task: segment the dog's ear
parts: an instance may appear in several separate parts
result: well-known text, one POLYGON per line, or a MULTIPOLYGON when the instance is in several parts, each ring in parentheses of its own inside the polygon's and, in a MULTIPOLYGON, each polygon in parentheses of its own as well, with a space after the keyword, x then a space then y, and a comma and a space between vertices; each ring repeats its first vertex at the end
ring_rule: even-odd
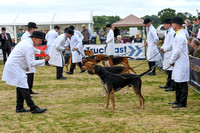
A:
POLYGON ((95 65, 95 73, 99 73, 99 72, 101 68, 101 66, 97 65, 95 65))
POLYGON ((95 65, 96 64, 92 64, 93 68, 95 65))

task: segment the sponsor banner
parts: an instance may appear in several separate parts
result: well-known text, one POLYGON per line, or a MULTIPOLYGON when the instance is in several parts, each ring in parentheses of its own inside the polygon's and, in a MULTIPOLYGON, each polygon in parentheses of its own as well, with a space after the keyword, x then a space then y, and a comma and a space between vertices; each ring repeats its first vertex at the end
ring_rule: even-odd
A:
MULTIPOLYGON (((46 50, 47 46, 36 46, 34 47, 40 50, 44 50, 45 51, 46 50)), ((42 54, 37 55, 39 54, 34 55, 37 57, 42 57, 49 56, 45 54, 45 52, 42 54)))
MULTIPOLYGON (((134 58, 138 60, 142 60, 146 59, 145 54, 145 50, 144 43, 138 43, 130 44, 132 43, 128 43, 124 44, 115 44, 115 56, 128 56, 134 58)), ((104 44, 93 44, 89 45, 84 45, 84 49, 87 50, 91 50, 93 51, 95 55, 100 54, 105 54, 106 52, 106 45, 104 44)))
POLYGON ((190 84, 194 85, 196 88, 200 90, 200 58, 195 58, 197 57, 190 56, 190 84))

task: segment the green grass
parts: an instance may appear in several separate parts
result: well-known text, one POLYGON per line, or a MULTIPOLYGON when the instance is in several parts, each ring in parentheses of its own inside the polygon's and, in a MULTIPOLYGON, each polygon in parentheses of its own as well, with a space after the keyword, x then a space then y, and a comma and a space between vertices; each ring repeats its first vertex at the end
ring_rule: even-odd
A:
MULTIPOLYGON (((74 75, 68 75, 65 73, 66 69, 64 67, 64 76, 68 76, 67 80, 56 80, 55 67, 48 67, 46 66, 37 68, 37 73, 35 73, 34 85, 33 90, 40 93, 37 95, 33 95, 32 97, 36 105, 42 108, 47 108, 48 110, 43 114, 37 114, 25 113, 19 114, 15 113, 16 99, 16 92, 15 87, 8 85, 1 81, 0 82, 0 132, 4 133, 8 133, 12 132, 17 133, 25 132, 42 133, 57 133, 74 132, 91 133, 95 132, 100 133, 104 132, 113 133, 117 132, 119 133, 140 132, 144 133, 155 132, 159 132, 163 133, 174 132, 196 133, 200 132, 200 95, 191 89, 189 89, 188 103, 187 108, 177 109, 173 109, 166 103, 174 101, 175 97, 174 92, 166 92, 158 87, 160 85, 164 85, 167 77, 164 72, 157 69, 157 76, 148 76, 146 75, 142 77, 143 84, 142 85, 142 93, 145 100, 145 109, 139 109, 139 101, 137 97, 130 88, 128 94, 125 94, 126 89, 123 89, 115 94, 116 110, 112 112, 111 104, 108 109, 105 109, 105 97, 101 96, 102 91, 99 78, 95 75, 89 75, 87 72, 80 74, 80 69, 76 68, 74 75)), ((135 69, 136 72, 141 73, 148 69, 147 63, 135 69)), ((133 67, 145 61, 129 61, 132 67, 133 67)), ((0 75, 2 77, 3 65, 0 65, 0 75)), ((25 103, 25 108, 28 108, 25 103)))

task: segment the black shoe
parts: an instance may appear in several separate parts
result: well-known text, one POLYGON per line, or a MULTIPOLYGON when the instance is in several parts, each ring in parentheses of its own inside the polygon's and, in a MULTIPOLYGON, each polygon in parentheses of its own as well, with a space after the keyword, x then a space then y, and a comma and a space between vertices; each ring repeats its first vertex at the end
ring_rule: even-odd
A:
POLYGON ((155 73, 151 72, 146 75, 148 75, 153 76, 157 74, 155 73))
POLYGON ((167 104, 174 105, 178 105, 178 102, 176 101, 172 102, 174 103, 169 103, 167 104))
POLYGON ((30 92, 30 94, 40 94, 35 92, 31 91, 33 92, 30 92))
POLYGON ((65 72, 68 74, 73 74, 73 72, 65 72))
POLYGON ((41 109, 38 107, 35 108, 30 110, 32 114, 33 113, 43 113, 48 109, 41 109))
POLYGON ((85 71, 86 70, 81 70, 80 74, 81 73, 84 73, 85 71))
POLYGON ((24 108, 21 109, 16 109, 16 113, 17 113, 30 112, 30 110, 27 110, 24 108))
POLYGON ((182 105, 183 104, 179 104, 176 106, 171 107, 174 108, 180 108, 187 107, 182 105))
POLYGON ((161 88, 169 88, 171 87, 166 85, 164 86, 158 86, 161 88))
POLYGON ((175 91, 175 89, 174 88, 170 88, 165 90, 167 92, 171 91, 175 91))
POLYGON ((59 78, 56 79, 64 80, 68 78, 67 77, 61 77, 59 78))

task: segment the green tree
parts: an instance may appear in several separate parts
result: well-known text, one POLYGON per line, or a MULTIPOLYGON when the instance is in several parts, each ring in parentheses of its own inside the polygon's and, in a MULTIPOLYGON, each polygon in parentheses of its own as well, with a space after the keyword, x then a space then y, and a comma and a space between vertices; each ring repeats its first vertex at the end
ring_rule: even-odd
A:
POLYGON ((176 10, 168 8, 164 9, 158 12, 158 15, 157 15, 160 21, 163 22, 164 19, 168 17, 171 18, 175 16, 176 16, 176 10))

